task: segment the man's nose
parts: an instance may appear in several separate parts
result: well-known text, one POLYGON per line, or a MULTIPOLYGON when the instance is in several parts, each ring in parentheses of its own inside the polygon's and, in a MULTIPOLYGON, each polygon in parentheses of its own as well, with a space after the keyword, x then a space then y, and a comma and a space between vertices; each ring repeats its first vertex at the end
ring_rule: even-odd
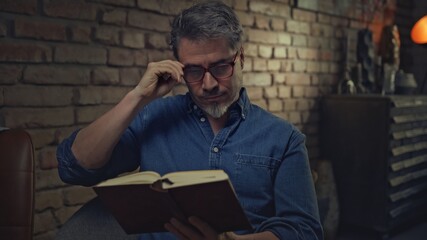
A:
POLYGON ((205 91, 210 91, 214 89, 218 86, 218 81, 212 76, 210 72, 206 72, 202 80, 203 85, 202 86, 205 91))

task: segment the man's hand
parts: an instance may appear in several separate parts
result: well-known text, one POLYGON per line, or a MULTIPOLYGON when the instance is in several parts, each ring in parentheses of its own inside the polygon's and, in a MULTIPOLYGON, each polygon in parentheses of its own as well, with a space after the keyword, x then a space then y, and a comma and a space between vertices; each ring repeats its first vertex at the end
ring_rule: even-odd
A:
POLYGON ((218 233, 210 226, 205 222, 196 217, 190 217, 188 220, 192 226, 189 226, 173 218, 170 222, 165 224, 166 229, 177 237, 182 240, 230 240, 235 238, 226 237, 227 235, 218 233))
POLYGON ((178 61, 168 60, 164 60, 159 62, 152 62, 148 64, 146 71, 143 76, 139 83, 135 88, 134 91, 139 98, 150 101, 163 96, 170 92, 175 85, 183 82, 183 69, 184 65, 178 61))

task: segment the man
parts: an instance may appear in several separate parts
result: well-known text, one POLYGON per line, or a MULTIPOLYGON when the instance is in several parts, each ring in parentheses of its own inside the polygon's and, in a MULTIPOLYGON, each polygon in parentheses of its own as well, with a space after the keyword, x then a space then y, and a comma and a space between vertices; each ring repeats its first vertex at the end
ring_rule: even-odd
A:
POLYGON ((254 228, 254 232, 218 233, 197 217, 189 217, 192 228, 172 218, 165 226, 169 233, 143 234, 141 239, 229 239, 322 239, 322 231, 319 221, 317 205, 304 141, 305 137, 295 127, 250 103, 246 92, 242 85, 242 69, 244 65, 244 54, 242 46, 242 28, 233 10, 221 2, 208 1, 189 8, 176 17, 172 24, 171 45, 177 61, 167 60, 149 63, 146 71, 139 84, 124 97, 114 108, 85 128, 75 132, 58 147, 59 174, 64 181, 72 184, 91 185, 138 167, 143 171, 150 170, 163 174, 174 171, 204 169, 222 169, 229 175, 240 201, 254 228), (175 85, 185 81, 189 90, 189 94, 163 98, 175 85))

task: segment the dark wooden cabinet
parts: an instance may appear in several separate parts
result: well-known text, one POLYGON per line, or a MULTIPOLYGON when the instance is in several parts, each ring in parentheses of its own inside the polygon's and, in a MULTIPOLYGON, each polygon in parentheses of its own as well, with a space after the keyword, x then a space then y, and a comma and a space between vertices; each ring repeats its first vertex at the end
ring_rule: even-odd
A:
POLYGON ((368 228, 386 234, 396 228, 417 219, 425 218, 427 211, 427 96, 405 96, 357 95, 333 95, 324 97, 321 102, 321 155, 332 162, 336 181, 340 207, 340 223, 368 228))

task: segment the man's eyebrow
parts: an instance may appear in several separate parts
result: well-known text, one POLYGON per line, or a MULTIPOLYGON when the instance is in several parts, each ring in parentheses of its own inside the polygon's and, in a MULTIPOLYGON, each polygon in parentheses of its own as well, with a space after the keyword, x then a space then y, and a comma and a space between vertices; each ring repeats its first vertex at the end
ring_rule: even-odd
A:
MULTIPOLYGON (((228 57, 226 58, 220 59, 214 62, 209 64, 208 67, 214 66, 218 64, 225 63, 229 63, 227 62, 231 61, 232 57, 228 57)), ((202 65, 194 64, 185 64, 184 67, 203 67, 202 65)))

